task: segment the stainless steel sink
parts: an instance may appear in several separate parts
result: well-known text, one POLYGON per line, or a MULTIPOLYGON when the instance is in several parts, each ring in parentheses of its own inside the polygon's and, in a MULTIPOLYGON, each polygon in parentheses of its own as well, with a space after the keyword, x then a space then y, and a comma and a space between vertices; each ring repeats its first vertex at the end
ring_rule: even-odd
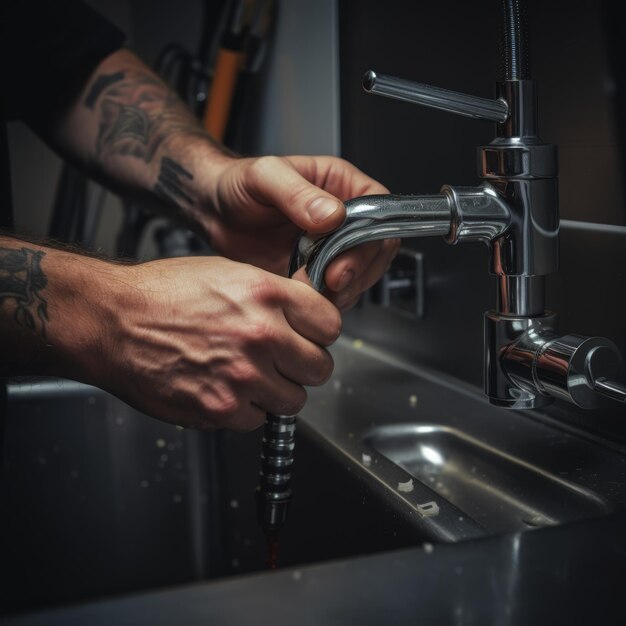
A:
POLYGON ((611 510, 609 503, 602 497, 590 490, 489 445, 456 429, 434 424, 398 424, 376 427, 364 439, 375 450, 399 466, 490 531, 513 531, 530 527, 559 524, 574 519, 602 514, 611 510))
POLYGON ((352 473, 395 514, 414 524, 428 541, 459 541, 489 534, 525 530, 599 516, 626 506, 626 451, 612 442, 596 439, 534 411, 512 411, 489 405, 479 389, 400 360, 394 355, 355 339, 342 337, 332 349, 336 367, 332 380, 322 388, 312 389, 301 418, 330 455, 340 459, 340 466, 352 473))

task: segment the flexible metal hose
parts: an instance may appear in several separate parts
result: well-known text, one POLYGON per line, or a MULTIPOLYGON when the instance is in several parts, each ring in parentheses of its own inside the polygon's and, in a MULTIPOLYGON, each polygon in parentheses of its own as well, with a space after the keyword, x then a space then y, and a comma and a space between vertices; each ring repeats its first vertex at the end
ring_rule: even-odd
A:
POLYGON ((502 17, 503 17, 500 54, 501 58, 501 80, 508 81, 530 79, 530 68, 528 34, 526 8, 523 0, 503 0, 502 7, 502 17))

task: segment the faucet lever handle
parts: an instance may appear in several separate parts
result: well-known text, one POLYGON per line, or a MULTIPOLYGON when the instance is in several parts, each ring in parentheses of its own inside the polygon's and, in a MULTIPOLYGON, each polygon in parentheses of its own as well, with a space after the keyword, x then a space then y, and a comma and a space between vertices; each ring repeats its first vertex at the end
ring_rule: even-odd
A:
POLYGON ((601 377, 593 380, 593 387, 596 392, 612 399, 626 403, 626 385, 624 385, 615 381, 601 377))
POLYGON ((477 119, 502 123, 506 121, 509 116, 509 107, 506 101, 502 98, 495 100, 474 96, 408 80, 386 75, 378 74, 370 70, 364 75, 362 84, 365 91, 376 95, 380 95, 458 114, 477 119))

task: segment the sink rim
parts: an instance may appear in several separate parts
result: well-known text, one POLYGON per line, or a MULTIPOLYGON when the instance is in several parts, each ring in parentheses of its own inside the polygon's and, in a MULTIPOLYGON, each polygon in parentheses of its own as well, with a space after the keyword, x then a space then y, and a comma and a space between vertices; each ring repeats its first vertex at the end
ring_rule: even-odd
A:
MULTIPOLYGON (((427 485, 431 481, 424 471, 420 472, 420 467, 438 467, 433 459, 420 463, 417 458, 420 449, 416 448, 415 468, 412 463, 400 460, 390 447, 394 439, 403 439, 403 448, 416 446, 420 442, 429 442, 433 435, 444 435, 444 442, 449 441, 448 449, 441 456, 455 459, 455 464, 463 471, 462 447, 467 447, 470 453, 477 456, 473 461, 489 471, 490 466, 495 467, 496 478, 500 468, 494 466, 494 461, 520 477, 528 476, 531 481, 544 482, 549 496, 558 495, 559 490, 572 501, 567 503, 573 510, 579 505, 582 518, 613 512, 614 507, 606 498, 589 488, 548 471, 538 465, 504 451, 457 428, 434 423, 416 422, 404 422, 377 426, 364 433, 363 441, 379 454, 403 469, 415 479, 427 485)), ((430 485, 431 489, 483 525, 488 522, 473 515, 474 503, 469 502, 469 510, 462 505, 468 506, 468 491, 474 493, 477 505, 480 500, 485 504, 485 484, 490 492, 495 494, 493 501, 502 503, 498 510, 513 511, 517 502, 521 505, 516 508, 523 511, 524 500, 519 497, 519 492, 513 498, 508 491, 497 489, 492 470, 492 481, 485 475, 485 483, 475 480, 476 473, 469 472, 471 479, 461 486, 467 491, 459 494, 444 493, 443 479, 430 485), (504 494, 498 499, 498 493, 504 494)), ((516 524, 509 530, 523 530, 530 527, 560 524, 578 518, 569 517, 561 522, 554 519, 554 514, 535 512, 521 517, 522 524, 516 524), (528 523, 538 519, 545 523, 528 523)), ((544 511, 555 511, 558 507, 552 505, 550 498, 546 498, 548 504, 543 507, 544 511)), ((529 503, 537 499, 537 491, 526 499, 529 503)), ((501 519, 506 515, 495 510, 495 519, 501 519)), ((453 474, 448 483, 454 484, 455 478, 453 474)), ((440 445, 439 450, 446 446, 440 445)), ((524 487, 518 482, 519 488, 524 487)), ((399 447, 398 453, 403 449, 399 447)))

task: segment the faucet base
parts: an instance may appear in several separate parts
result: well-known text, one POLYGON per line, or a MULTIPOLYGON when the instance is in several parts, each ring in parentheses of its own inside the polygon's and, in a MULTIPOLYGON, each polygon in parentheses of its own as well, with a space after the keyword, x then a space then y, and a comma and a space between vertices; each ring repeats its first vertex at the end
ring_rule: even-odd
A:
MULTIPOLYGON (((552 403, 553 399, 541 395, 521 392, 519 398, 509 400, 496 398, 492 397, 488 397, 489 404, 491 405, 508 409, 518 410, 537 409, 552 403)), ((517 393, 516 389, 513 393, 517 393)))
POLYGON ((553 332, 556 327, 556 315, 549 312, 532 317, 510 316, 501 314, 494 311, 490 311, 485 314, 484 322, 485 342, 485 392, 492 405, 513 409, 528 409, 539 408, 551 404, 554 399, 538 390, 532 378, 533 362, 535 353, 533 339, 543 343, 546 332, 553 332), (517 344, 522 336, 528 349, 521 350, 517 344), (515 346, 515 352, 510 351, 515 346))

